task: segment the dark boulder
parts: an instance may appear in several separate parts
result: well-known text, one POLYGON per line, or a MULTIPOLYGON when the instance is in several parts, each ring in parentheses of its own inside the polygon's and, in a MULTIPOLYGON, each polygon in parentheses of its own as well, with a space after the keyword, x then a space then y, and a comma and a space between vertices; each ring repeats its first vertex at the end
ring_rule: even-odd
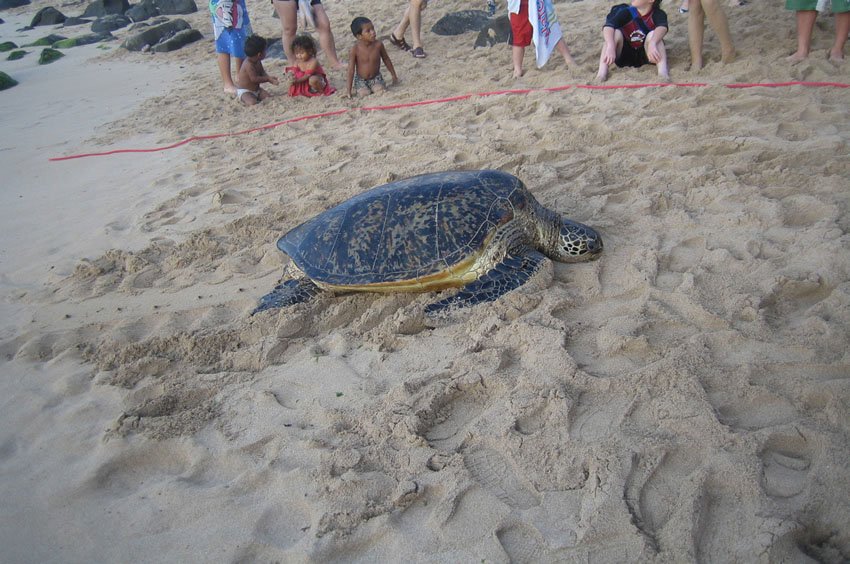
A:
POLYGON ((3 52, 10 51, 17 48, 19 46, 15 44, 16 43, 9 41, 5 41, 7 42, 0 43, 0 52, 3 52))
POLYGON ((67 19, 65 15, 55 8, 48 6, 38 11, 33 18, 30 25, 32 27, 47 25, 53 25, 62 24, 67 19))
POLYGON ((480 10, 465 10, 457 12, 451 13, 445 15, 441 18, 432 26, 431 31, 438 35, 448 36, 459 35, 471 31, 479 31, 490 19, 486 11, 480 10))
POLYGON ((28 5, 31 3, 30 0, 0 0, 0 10, 3 10, 28 5))
POLYGON ((91 26, 91 31, 95 33, 107 33, 130 25, 132 22, 127 16, 118 14, 112 14, 96 19, 91 26))
POLYGON ((194 13, 198 11, 198 8, 194 0, 154 0, 160 14, 167 15, 180 15, 194 13))
POLYGON ((63 23, 63 27, 72 27, 91 23, 91 20, 82 18, 80 17, 72 16, 67 18, 63 23))
POLYGON ((185 20, 179 19, 175 19, 159 25, 148 28, 141 32, 128 37, 124 41, 120 46, 130 51, 142 51, 152 48, 159 43, 166 41, 181 31, 191 29, 191 27, 185 20))
POLYGON ((489 20, 481 29, 477 37, 474 45, 476 48, 481 47, 491 47, 497 44, 503 44, 507 43, 511 34, 509 19, 508 15, 504 15, 489 20))
POLYGON ((134 22, 140 22, 155 17, 159 15, 159 10, 153 0, 143 0, 137 4, 133 5, 130 9, 126 11, 124 15, 134 22))
POLYGON ((15 50, 11 52, 10 52, 7 58, 8 61, 18 60, 24 57, 27 53, 26 51, 22 50, 15 50))
POLYGON ((195 29, 187 29, 179 32, 170 38, 153 46, 151 50, 154 52, 169 52, 179 49, 188 44, 194 42, 203 38, 203 34, 199 31, 195 29))
POLYGON ((95 0, 89 4, 81 17, 89 17, 98 18, 113 14, 124 14, 130 7, 128 0, 95 0))

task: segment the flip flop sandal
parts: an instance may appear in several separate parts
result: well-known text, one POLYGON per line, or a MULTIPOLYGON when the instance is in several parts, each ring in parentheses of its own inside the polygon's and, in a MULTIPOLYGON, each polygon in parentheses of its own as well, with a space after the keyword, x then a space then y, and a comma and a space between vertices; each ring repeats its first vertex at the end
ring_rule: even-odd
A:
POLYGON ((391 33, 389 40, 391 44, 400 49, 404 51, 411 51, 411 45, 407 44, 404 38, 398 39, 391 33))
POLYGON ((418 58, 424 58, 427 56, 423 49, 424 48, 418 47, 414 49, 412 53, 413 57, 418 58))

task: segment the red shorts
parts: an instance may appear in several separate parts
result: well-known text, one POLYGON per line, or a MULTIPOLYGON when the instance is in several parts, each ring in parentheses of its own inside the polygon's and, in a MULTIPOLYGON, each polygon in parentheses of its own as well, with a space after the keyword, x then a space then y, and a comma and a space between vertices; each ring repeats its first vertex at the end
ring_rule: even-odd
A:
POLYGON ((528 9, 528 0, 522 0, 518 14, 511 13, 509 16, 512 35, 511 46, 527 47, 532 43, 533 29, 529 20, 528 9))

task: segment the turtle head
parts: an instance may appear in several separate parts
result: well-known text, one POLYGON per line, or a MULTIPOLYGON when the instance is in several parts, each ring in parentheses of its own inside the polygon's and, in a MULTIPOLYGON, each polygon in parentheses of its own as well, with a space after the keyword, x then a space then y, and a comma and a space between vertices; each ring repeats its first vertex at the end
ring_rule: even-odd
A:
POLYGON ((555 242, 552 258, 561 262, 578 262, 596 259, 601 253, 603 249, 602 237, 593 229, 583 224, 568 219, 562 218, 560 222, 559 236, 555 242))

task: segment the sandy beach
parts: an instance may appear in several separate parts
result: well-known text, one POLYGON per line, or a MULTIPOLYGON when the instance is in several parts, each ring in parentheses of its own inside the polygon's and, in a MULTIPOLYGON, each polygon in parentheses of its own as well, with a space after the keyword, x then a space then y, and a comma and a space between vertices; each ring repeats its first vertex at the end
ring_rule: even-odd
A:
MULTIPOLYGON (((68 49, 58 62, 39 67, 36 51, 0 67, 21 84, 0 94, 0 168, 7 172, 0 193, 0 562, 850 562, 850 353, 850 160, 850 64, 827 61, 834 30, 833 17, 819 16, 810 59, 793 66, 784 60, 795 48, 794 14, 758 0, 726 9, 739 57, 723 65, 714 32, 706 30, 705 69, 689 71, 686 18, 668 1, 671 85, 659 85, 654 68, 613 69, 604 89, 594 82, 608 1, 554 2, 577 68, 555 56, 540 70, 527 52, 525 76, 513 80, 509 46, 473 49, 477 33, 437 36, 430 27, 446 14, 485 7, 485 1, 434 0, 424 13, 425 59, 415 59, 387 42, 406 2, 324 0, 342 60, 349 59, 352 17, 368 15, 383 39, 402 82, 379 97, 288 98, 284 85, 267 87, 276 96, 250 109, 221 92, 207 8, 183 17, 205 37, 173 53, 130 53, 113 42, 68 49), (288 259, 274 245, 282 234, 318 213, 377 185, 423 173, 488 168, 516 174, 543 205, 600 230, 607 246, 599 261, 550 265, 529 285, 435 326, 422 313, 435 294, 342 295, 250 316, 259 298, 277 285, 288 259)), ((0 40, 23 44, 50 33, 85 34, 88 27, 19 31, 47 1, 0 12, 0 40)), ((279 38, 280 28, 267 1, 247 0, 254 32, 279 38)), ((84 3, 54 5, 68 15, 82 14, 84 3)), ((284 61, 266 59, 268 73, 282 77, 284 61)), ((346 73, 332 70, 329 81, 343 92, 346 73)))

